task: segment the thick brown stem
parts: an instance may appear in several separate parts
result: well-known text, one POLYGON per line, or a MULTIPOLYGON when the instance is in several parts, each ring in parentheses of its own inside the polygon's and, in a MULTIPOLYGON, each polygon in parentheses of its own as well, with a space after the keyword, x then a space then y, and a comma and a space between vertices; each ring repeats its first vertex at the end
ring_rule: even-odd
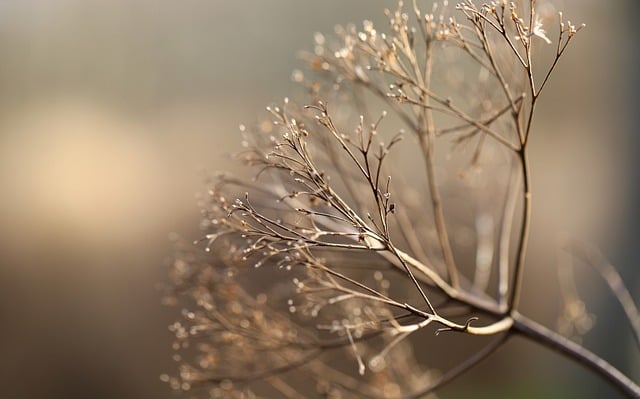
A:
POLYGON ((517 310, 522 286, 523 275, 529 237, 532 211, 532 201, 531 180, 528 162, 528 157, 525 146, 519 153, 522 170, 523 182, 523 213, 517 251, 517 257, 514 272, 513 284, 509 304, 509 310, 513 311, 517 310))
POLYGON ((606 361, 584 347, 557 333, 519 314, 515 313, 513 317, 514 322, 512 327, 512 331, 565 356, 582 365, 609 383, 628 398, 640 398, 640 387, 633 381, 606 361))

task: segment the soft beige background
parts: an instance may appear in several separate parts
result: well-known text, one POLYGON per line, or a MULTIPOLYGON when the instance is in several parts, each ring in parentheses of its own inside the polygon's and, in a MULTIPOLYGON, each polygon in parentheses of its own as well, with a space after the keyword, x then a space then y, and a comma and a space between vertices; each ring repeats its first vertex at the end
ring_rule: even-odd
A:
MULTIPOLYGON (((370 18, 382 22, 382 5, 393 6, 389 1, 265 1, 139 0, 135 1, 61 0, 0 1, 0 318, 0 396, 8 398, 169 398, 171 392, 158 380, 158 374, 172 370, 167 326, 178 312, 162 307, 156 285, 164 280, 164 260, 170 253, 167 234, 174 231, 191 238, 197 236, 198 213, 193 194, 201 188, 201 171, 228 168, 227 155, 238 148, 237 124, 252 121, 265 105, 293 92, 288 74, 297 65, 296 52, 311 47, 313 31, 331 32, 333 25, 370 18)), ((532 157, 537 192, 528 297, 538 297, 545 284, 544 272, 554 267, 544 255, 535 260, 535 253, 549 254, 555 231, 568 231, 602 244, 607 251, 617 251, 629 197, 631 154, 630 148, 629 79, 637 43, 628 2, 565 0, 560 4, 575 21, 588 23, 560 66, 540 110, 532 157)), ((556 384, 575 371, 556 357, 531 357, 533 385, 546 380, 556 384), (549 370, 550 359, 561 369, 549 370)), ((526 311, 552 324, 554 299, 545 296, 541 301, 524 303, 526 311)), ((496 365, 525 363, 520 359, 508 359, 506 350, 499 355, 496 365)), ((516 383, 526 375, 512 371, 516 383)), ((621 332, 619 342, 629 338, 621 332)))

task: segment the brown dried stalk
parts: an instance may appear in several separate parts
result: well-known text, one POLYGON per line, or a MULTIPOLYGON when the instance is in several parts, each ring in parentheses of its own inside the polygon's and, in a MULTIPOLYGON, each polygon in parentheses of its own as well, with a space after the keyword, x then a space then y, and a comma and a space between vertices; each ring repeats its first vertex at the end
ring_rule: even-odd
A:
MULTIPOLYGON (((308 89, 311 100, 303 108, 285 99, 283 106, 268 107, 271 122, 243 128, 245 150, 238 157, 256 172, 255 181, 221 174, 202 202, 205 255, 182 243, 172 269, 171 302, 186 301, 191 311, 184 311, 184 321, 173 324, 180 365, 179 377, 162 376, 177 390, 206 389, 211 397, 308 397, 313 394, 330 397, 414 398, 435 391, 490 355, 512 335, 524 336, 583 364, 629 397, 640 397, 640 388, 607 362, 577 344, 518 313, 530 230, 532 199, 528 145, 538 100, 561 56, 579 29, 559 17, 554 57, 546 68, 534 65, 550 40, 540 22, 534 0, 520 4, 496 1, 478 6, 469 0, 456 4, 454 12, 435 4, 425 13, 415 0, 406 12, 401 1, 396 10, 386 10, 391 32, 380 33, 366 20, 361 31, 352 26, 338 29, 335 43, 317 33, 315 52, 302 56, 310 66, 308 76, 297 70, 292 77, 308 89), (505 193, 503 204, 479 200, 483 195, 467 185, 476 212, 470 220, 453 216, 449 203, 457 195, 443 179, 440 155, 464 147, 474 147, 466 170, 482 167, 496 173, 495 190, 505 193), (442 374, 425 367, 410 339, 419 331, 430 330, 437 334, 451 331, 469 335, 493 335, 495 339, 442 374), (472 224, 477 232, 475 258, 456 245, 458 226, 472 224), (414 142, 417 153, 395 151, 406 142, 414 142), (392 124, 404 125, 396 134, 387 133, 392 124), (411 159, 410 171, 401 169, 403 160, 411 159), (493 163, 482 156, 491 151, 493 163), (521 217, 514 215, 520 200, 521 217)), ((599 269, 625 307, 637 331, 637 311, 628 292, 608 266, 599 269)))

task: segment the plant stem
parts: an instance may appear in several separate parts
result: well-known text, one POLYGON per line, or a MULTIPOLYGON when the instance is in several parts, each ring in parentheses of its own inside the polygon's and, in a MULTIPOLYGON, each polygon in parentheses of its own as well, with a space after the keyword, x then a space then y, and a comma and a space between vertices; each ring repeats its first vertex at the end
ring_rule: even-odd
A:
POLYGON ((532 202, 531 179, 528 161, 526 146, 523 146, 519 153, 520 162, 522 170, 523 182, 523 213, 521 225, 520 236, 517 251, 517 258, 514 271, 513 290, 512 288, 509 304, 509 311, 513 313, 517 308, 522 287, 522 282, 530 229, 532 209, 532 202))
POLYGON ((517 313, 514 313, 512 331, 565 356, 582 365, 596 374, 608 382, 621 393, 629 398, 640 398, 640 387, 628 377, 606 361, 584 347, 528 318, 517 313))
MULTIPOLYGON (((436 141, 435 129, 432 112, 430 108, 430 98, 429 93, 431 89, 431 80, 433 64, 432 55, 432 42, 428 39, 426 43, 425 67, 424 76, 422 84, 424 88, 421 101, 424 106, 420 109, 420 120, 422 128, 419 139, 423 152, 426 165, 427 176, 433 211, 435 225, 444 262, 445 263, 450 284, 455 289, 459 288, 459 280, 457 268, 455 262, 445 219, 440 192, 436 179, 435 168, 435 139, 436 141)), ((417 79, 420 80, 420 74, 416 73, 417 79)))

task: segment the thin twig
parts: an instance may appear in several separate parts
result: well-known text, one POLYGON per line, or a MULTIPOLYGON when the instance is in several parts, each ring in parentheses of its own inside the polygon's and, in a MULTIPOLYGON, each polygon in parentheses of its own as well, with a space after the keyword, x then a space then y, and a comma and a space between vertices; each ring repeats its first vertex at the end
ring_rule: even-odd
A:
POLYGON ((596 270, 607 284, 612 293, 623 309, 637 345, 640 349, 640 313, 634 301, 619 272, 611 265, 597 248, 583 244, 574 243, 573 247, 576 251, 578 255, 582 259, 596 270))

